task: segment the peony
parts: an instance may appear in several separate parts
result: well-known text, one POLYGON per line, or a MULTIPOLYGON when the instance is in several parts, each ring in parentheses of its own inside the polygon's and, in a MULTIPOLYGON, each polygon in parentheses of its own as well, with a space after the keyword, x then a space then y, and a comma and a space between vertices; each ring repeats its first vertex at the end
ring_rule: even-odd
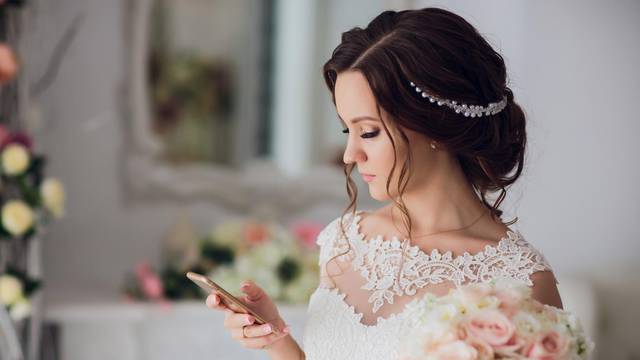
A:
POLYGON ((34 215, 32 210, 27 204, 20 200, 10 200, 2 207, 2 224, 8 232, 15 236, 19 236, 25 233, 34 223, 34 215))
POLYGON ((11 305, 20 299, 23 295, 23 286, 20 280, 14 276, 5 274, 0 276, 0 302, 6 305, 11 305))
POLYGON ((470 336, 486 343, 491 346, 498 346, 506 344, 511 338, 515 331, 515 327, 507 317, 499 311, 494 309, 485 309, 475 312, 477 313, 470 314, 469 319, 462 325, 470 336))
POLYGON ((17 175, 21 174, 26 171, 29 165, 30 161, 30 157, 26 147, 20 144, 16 143, 11 143, 6 146, 3 150, 1 155, 2 167, 5 174, 10 175, 17 175))
POLYGON ((569 342, 567 338, 555 331, 550 331, 539 336, 530 343, 527 346, 524 351, 524 355, 529 358, 536 359, 543 359, 545 360, 558 359, 564 356, 569 349, 569 342))
POLYGON ((53 213, 55 217, 59 218, 64 216, 65 193, 64 188, 62 184, 59 180, 52 178, 44 180, 40 187, 40 192, 44 202, 44 206, 53 213))

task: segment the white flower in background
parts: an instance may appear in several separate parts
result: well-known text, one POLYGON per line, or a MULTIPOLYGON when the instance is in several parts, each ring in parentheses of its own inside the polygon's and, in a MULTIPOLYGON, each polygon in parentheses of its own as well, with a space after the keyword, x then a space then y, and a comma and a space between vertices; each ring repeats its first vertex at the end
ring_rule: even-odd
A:
POLYGON ((250 279, 252 280, 267 293, 271 298, 278 298, 281 291, 281 282, 278 277, 276 270, 277 264, 274 265, 257 260, 253 251, 251 254, 243 255, 236 258, 234 265, 239 278, 238 286, 243 281, 250 279))
POLYGON ((27 317, 31 314, 31 304, 27 298, 21 297, 10 309, 9 313, 11 318, 15 321, 19 321, 27 317))
POLYGON ((310 295, 315 289, 318 284, 318 279, 317 275, 311 271, 304 271, 290 283, 286 287, 283 291, 283 294, 286 299, 294 303, 306 303, 310 295))
POLYGON ((24 172, 28 167, 30 158, 28 150, 23 145, 16 143, 11 143, 6 146, 3 151, 1 155, 2 167, 5 174, 10 175, 18 175, 24 172))
POLYGON ((55 217, 60 218, 64 216, 65 196, 65 191, 62 183, 58 179, 52 178, 48 178, 43 181, 40 187, 40 191, 45 207, 52 212, 55 217))
MULTIPOLYGON (((275 271, 259 271, 245 276, 241 276, 242 281, 249 279, 253 280, 256 284, 260 287, 273 299, 277 299, 281 296, 282 288, 282 284, 275 271)), ((240 274, 243 275, 242 271, 240 274)))
POLYGON ((14 276, 5 274, 0 276, 0 302, 6 305, 11 305, 20 299, 23 295, 23 286, 20 280, 14 276))
POLYGON ((239 296, 242 294, 239 288, 240 284, 243 279, 240 278, 238 273, 233 267, 226 265, 222 265, 224 266, 219 266, 210 273, 209 276, 212 280, 234 296, 239 296))
POLYGON ((25 233, 34 223, 34 215, 32 210, 27 204, 20 200, 10 200, 2 207, 2 223, 5 229, 14 236, 19 236, 25 233))
POLYGON ((284 258, 291 254, 291 245, 282 243, 276 240, 271 240, 273 241, 266 242, 256 246, 252 250, 248 255, 254 267, 256 267, 258 271, 264 271, 267 269, 274 271, 284 258))

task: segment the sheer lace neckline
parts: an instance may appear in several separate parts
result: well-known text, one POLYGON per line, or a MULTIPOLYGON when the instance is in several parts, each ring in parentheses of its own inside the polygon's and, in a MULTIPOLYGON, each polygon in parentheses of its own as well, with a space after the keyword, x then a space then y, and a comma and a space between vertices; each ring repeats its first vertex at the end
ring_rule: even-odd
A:
MULTIPOLYGON (((367 260, 367 254, 380 251, 383 255, 389 252, 399 251, 408 239, 399 240, 398 236, 392 236, 389 240, 379 234, 367 237, 360 232, 360 224, 361 214, 367 212, 363 210, 358 210, 350 221, 347 227, 347 233, 357 242, 356 251, 353 261, 354 268, 362 273, 368 281, 368 285, 363 286, 364 289, 373 290, 373 294, 369 301, 374 303, 373 310, 374 314, 386 302, 393 303, 392 298, 396 295, 406 294, 415 295, 417 287, 405 284, 401 286, 394 278, 390 282, 378 276, 373 276, 377 268, 367 260)), ((508 231, 506 236, 502 237, 495 245, 486 245, 483 249, 472 254, 466 251, 459 255, 454 256, 451 250, 441 253, 437 247, 428 252, 415 245, 408 246, 404 251, 411 257, 420 258, 422 264, 431 264, 447 268, 451 270, 482 262, 505 251, 518 240, 523 241, 521 234, 517 231, 508 231)), ((375 323, 370 325, 362 322, 364 313, 355 310, 355 306, 344 300, 347 295, 337 287, 323 289, 346 309, 353 321, 366 329, 370 330, 383 324, 401 317, 407 309, 407 305, 418 301, 420 297, 413 299, 401 310, 386 317, 378 316, 375 323)), ((445 271, 440 274, 436 270, 424 284, 432 281, 437 283, 443 280, 450 280, 459 285, 463 282, 464 278, 469 276, 455 270, 451 272, 445 271)), ((379 263, 376 265, 389 265, 379 263)))
MULTIPOLYGON (((451 250, 445 251, 444 255, 438 248, 433 248, 430 253, 422 249, 417 245, 410 245, 406 251, 414 256, 419 253, 423 254, 428 258, 436 260, 445 260, 454 261, 460 258, 475 258, 488 252, 495 253, 505 242, 523 239, 522 234, 517 230, 514 231, 508 230, 505 236, 501 237, 494 245, 487 244, 483 249, 473 253, 465 251, 461 254, 454 256, 451 250)), ((389 247, 394 248, 399 248, 410 240, 404 237, 401 241, 398 236, 394 234, 389 240, 380 234, 377 234, 368 236, 362 233, 360 227, 361 214, 369 212, 364 210, 357 210, 354 216, 353 220, 350 224, 353 228, 352 230, 358 240, 377 245, 388 243, 389 247)))

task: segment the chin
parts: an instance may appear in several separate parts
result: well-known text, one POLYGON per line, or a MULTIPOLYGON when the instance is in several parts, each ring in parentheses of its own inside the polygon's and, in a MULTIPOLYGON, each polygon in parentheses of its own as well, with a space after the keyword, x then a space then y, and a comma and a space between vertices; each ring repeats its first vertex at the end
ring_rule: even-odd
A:
POLYGON ((369 193, 372 198, 377 201, 384 202, 389 201, 391 198, 385 193, 387 192, 383 189, 377 190, 379 189, 370 189, 369 193))

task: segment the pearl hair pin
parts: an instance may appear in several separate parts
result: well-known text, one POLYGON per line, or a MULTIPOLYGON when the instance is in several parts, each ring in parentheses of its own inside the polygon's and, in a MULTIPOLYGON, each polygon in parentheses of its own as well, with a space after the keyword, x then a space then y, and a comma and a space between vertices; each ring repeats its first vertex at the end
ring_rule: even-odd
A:
POLYGON ((410 85, 415 88, 416 93, 421 93, 422 98, 426 98, 428 97, 431 103, 437 103, 438 107, 444 105, 452 109, 457 113, 461 113, 466 117, 480 117, 484 115, 491 115, 496 114, 503 110, 506 106, 507 100, 506 96, 499 102, 490 103, 485 107, 478 105, 474 105, 460 104, 455 101, 439 98, 418 87, 411 81, 410 85))

